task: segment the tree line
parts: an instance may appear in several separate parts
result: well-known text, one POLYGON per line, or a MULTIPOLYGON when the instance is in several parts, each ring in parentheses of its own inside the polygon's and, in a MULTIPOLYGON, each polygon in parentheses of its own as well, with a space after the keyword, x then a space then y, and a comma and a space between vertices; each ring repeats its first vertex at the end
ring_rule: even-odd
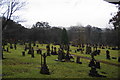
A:
MULTIPOLYGON (((117 35, 117 31, 115 29, 111 29, 107 28, 103 29, 96 27, 92 27, 91 25, 83 26, 72 26, 66 29, 64 28, 58 27, 54 27, 50 26, 48 22, 36 22, 30 29, 26 28, 20 24, 17 23, 12 20, 10 20, 7 24, 7 26, 10 26, 6 28, 2 34, 3 34, 3 41, 20 41, 27 42, 31 41, 32 42, 39 41, 39 43, 45 43, 49 44, 47 43, 59 44, 63 43, 79 45, 85 44, 98 45, 104 45, 113 46, 117 46, 118 42, 117 35)), ((2 18, 3 22, 4 22, 4 20, 6 19, 2 18)))

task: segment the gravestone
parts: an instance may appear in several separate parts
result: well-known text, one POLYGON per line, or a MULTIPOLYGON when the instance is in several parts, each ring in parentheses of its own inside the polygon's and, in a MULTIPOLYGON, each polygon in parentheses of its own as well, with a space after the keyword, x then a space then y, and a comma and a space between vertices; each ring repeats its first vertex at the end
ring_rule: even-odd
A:
POLYGON ((81 57, 77 56, 76 61, 76 63, 82 64, 82 62, 80 62, 80 58, 81 57))
POLYGON ((49 76, 50 73, 46 63, 46 58, 47 56, 44 52, 43 56, 41 53, 41 68, 40 73, 43 74, 48 74, 49 76), (45 62, 42 62, 42 56, 44 60, 43 61, 45 62))
POLYGON ((49 43, 46 47, 47 51, 47 56, 50 56, 50 47, 49 43))
POLYGON ((33 46, 36 46, 35 42, 34 44, 33 42, 33 46))
POLYGON ((51 48, 51 53, 53 56, 53 45, 51 48))
POLYGON ((116 57, 112 57, 112 59, 118 59, 116 57))
POLYGON ((25 49, 25 52, 28 48, 26 44, 25 45, 24 51, 25 49))
POLYGON ((9 49, 8 46, 6 51, 9 52, 9 49))
POLYGON ((96 60, 96 68, 100 69, 100 62, 97 62, 96 60))
POLYGON ((37 47, 39 47, 38 44, 37 47))
POLYGON ((92 51, 90 46, 86 46, 86 54, 90 54, 92 51))
POLYGON ((10 49, 13 49, 13 47, 11 43, 10 44, 10 49))
POLYGON ((25 56, 25 52, 23 50, 22 55, 23 56, 25 56))
POLYGON ((29 49, 28 54, 31 54, 32 50, 31 52, 31 49, 29 49))
POLYGON ((96 66, 95 61, 96 60, 92 58, 89 63, 89 67, 96 66))
POLYGON ((60 48, 58 51, 58 61, 62 61, 62 50, 60 48))
POLYGON ((97 55, 100 55, 100 50, 97 50, 97 55))
POLYGON ((14 44, 14 48, 16 51, 17 47, 16 44, 14 44))
POLYGON ((110 53, 107 49, 106 54, 106 59, 110 59, 110 53))
POLYGON ((89 76, 95 77, 99 76, 98 72, 97 72, 95 67, 93 66, 92 65, 90 72, 89 71, 89 76))
POLYGON ((118 57, 118 62, 120 62, 120 57, 118 57))
POLYGON ((54 47, 53 55, 57 55, 56 47, 54 47))
POLYGON ((34 58, 34 50, 32 46, 31 51, 31 57, 34 58))
POLYGON ((37 54, 42 54, 42 50, 40 49, 38 49, 37 52, 37 54))
POLYGON ((68 50, 65 56, 65 61, 70 61, 70 57, 69 52, 68 50))

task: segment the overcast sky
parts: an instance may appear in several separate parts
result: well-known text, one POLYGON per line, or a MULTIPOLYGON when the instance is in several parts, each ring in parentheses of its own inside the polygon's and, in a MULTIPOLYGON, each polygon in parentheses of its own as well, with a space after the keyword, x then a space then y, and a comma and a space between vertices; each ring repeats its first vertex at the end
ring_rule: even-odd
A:
POLYGON ((113 13, 117 11, 116 5, 111 4, 102 0, 27 0, 28 4, 26 6, 25 10, 21 10, 23 11, 18 14, 22 17, 28 21, 20 24, 24 25, 26 27, 30 27, 38 21, 47 21, 52 26, 59 26, 68 27, 81 24, 81 25, 85 26, 89 24, 90 25, 102 28, 110 26, 108 24, 108 23, 112 16, 111 17, 111 13, 113 13))

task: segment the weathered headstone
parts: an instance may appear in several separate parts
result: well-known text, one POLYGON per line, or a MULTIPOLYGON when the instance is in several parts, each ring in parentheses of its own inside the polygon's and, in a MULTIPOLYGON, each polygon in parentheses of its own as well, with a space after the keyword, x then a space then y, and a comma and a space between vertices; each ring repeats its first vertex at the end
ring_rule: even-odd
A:
POLYGON ((24 51, 25 49, 25 52, 28 48, 26 44, 25 45, 24 51))
POLYGON ((70 61, 70 57, 69 52, 68 50, 65 56, 65 60, 67 61, 70 61))
POLYGON ((49 43, 46 47, 47 51, 47 56, 50 56, 50 47, 49 43))
POLYGON ((60 48, 58 51, 58 61, 62 61, 62 50, 60 48))
POLYGON ((92 58, 90 62, 89 63, 89 67, 96 66, 95 61, 96 60, 92 58))
POLYGON ((25 56, 25 52, 23 50, 22 55, 23 56, 25 56))
POLYGON ((99 76, 98 72, 97 72, 95 67, 93 66, 92 66, 90 71, 89 76, 95 77, 99 76))
POLYGON ((42 50, 40 49, 38 49, 37 52, 37 54, 42 54, 42 50))
POLYGON ((48 74, 49 76, 50 73, 46 63, 46 58, 47 56, 44 52, 43 56, 41 53, 41 68, 40 73, 43 74, 48 74), (43 62, 44 61, 42 64, 42 57, 44 58, 43 62))
POLYGON ((100 62, 97 62, 96 60, 96 68, 100 69, 100 62))
POLYGON ((120 62, 120 57, 118 57, 118 62, 120 62))
POLYGON ((10 43, 10 49, 13 49, 12 43, 10 43))
POLYGON ((76 61, 76 63, 82 64, 82 62, 80 62, 80 58, 81 57, 77 56, 76 61))
POLYGON ((16 51, 17 47, 16 44, 14 44, 14 48, 16 51))
POLYGON ((92 51, 90 46, 86 46, 86 54, 90 54, 92 51))
POLYGON ((106 59, 110 59, 110 53, 107 49, 106 54, 106 59))
POLYGON ((9 49, 8 46, 6 51, 9 52, 9 49))
POLYGON ((34 58, 34 50, 32 46, 31 51, 31 57, 34 58))

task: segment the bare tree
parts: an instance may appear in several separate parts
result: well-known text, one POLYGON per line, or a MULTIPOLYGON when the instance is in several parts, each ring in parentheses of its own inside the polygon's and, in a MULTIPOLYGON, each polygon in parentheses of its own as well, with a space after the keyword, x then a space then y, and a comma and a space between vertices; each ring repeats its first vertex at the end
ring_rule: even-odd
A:
POLYGON ((5 17, 5 21, 2 26, 2 30, 4 30, 5 29, 8 22, 10 20, 14 13, 18 11, 23 8, 26 4, 26 2, 24 2, 17 0, 2 0, 0 3, 1 7, 2 6, 4 10, 2 17, 5 17))

